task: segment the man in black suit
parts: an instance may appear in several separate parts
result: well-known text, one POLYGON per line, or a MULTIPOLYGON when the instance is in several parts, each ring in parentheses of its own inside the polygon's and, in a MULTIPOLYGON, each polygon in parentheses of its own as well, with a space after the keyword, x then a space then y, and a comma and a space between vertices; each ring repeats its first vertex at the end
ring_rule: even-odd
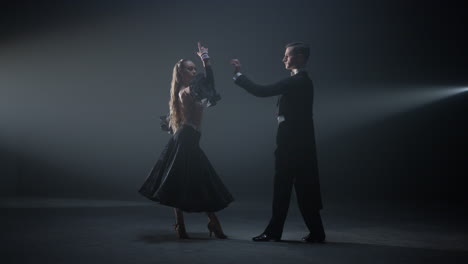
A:
POLYGON ((232 59, 230 64, 234 65, 234 79, 236 84, 255 96, 262 97, 278 96, 278 110, 277 114, 278 126, 276 141, 277 147, 275 151, 275 169, 272 216, 268 226, 262 234, 253 238, 254 241, 281 241, 284 224, 287 214, 293 185, 294 185, 300 210, 304 220, 310 232, 308 236, 302 237, 303 241, 312 243, 316 242, 323 243, 325 239, 325 235, 320 214, 322 204, 319 181, 312 110, 313 106, 313 84, 305 69, 309 55, 309 47, 305 43, 297 42, 287 44, 283 60, 286 69, 291 70, 291 76, 271 85, 258 85, 241 73, 241 65, 238 59, 232 59))

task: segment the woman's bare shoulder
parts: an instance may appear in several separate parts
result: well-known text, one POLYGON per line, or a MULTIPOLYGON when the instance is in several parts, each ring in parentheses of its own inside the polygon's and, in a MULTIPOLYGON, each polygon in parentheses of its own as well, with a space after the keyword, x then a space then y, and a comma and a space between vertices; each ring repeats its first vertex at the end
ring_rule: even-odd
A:
POLYGON ((183 102, 190 98, 190 91, 189 87, 185 87, 187 88, 184 88, 180 90, 178 96, 179 94, 179 98, 181 102, 183 102))

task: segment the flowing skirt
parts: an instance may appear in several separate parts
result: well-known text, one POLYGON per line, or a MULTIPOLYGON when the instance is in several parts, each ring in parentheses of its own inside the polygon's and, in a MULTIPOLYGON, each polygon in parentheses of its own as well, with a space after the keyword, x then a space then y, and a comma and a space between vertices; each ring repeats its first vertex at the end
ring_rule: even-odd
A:
POLYGON ((216 212, 228 206, 234 199, 219 177, 201 148, 199 144, 201 134, 191 126, 187 125, 183 125, 171 138, 159 158, 143 185, 139 191, 142 195, 161 204, 180 209, 187 212, 216 212))

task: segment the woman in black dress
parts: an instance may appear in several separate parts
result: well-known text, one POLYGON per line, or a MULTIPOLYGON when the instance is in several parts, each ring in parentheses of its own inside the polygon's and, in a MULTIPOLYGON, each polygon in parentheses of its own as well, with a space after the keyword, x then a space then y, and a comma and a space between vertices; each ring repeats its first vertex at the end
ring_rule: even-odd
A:
POLYGON ((220 99, 214 88, 214 80, 207 49, 198 43, 198 54, 203 62, 205 73, 197 75, 195 65, 192 61, 184 59, 178 61, 174 67, 171 85, 171 97, 169 103, 170 112, 168 116, 168 127, 173 134, 147 179, 139 191, 144 196, 163 205, 174 207, 176 218, 175 228, 179 238, 188 238, 184 223, 183 212, 206 212, 209 219, 208 227, 210 234, 214 233, 217 238, 227 238, 222 229, 219 220, 214 213, 228 206, 234 199, 222 182, 204 153, 199 146, 201 121, 204 107, 216 104, 216 101, 220 99))

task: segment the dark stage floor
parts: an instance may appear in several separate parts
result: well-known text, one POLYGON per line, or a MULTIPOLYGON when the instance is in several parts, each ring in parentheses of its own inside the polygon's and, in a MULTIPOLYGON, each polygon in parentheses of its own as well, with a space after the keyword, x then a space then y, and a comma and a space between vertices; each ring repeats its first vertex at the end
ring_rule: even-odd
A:
POLYGON ((361 264, 370 263, 468 263, 468 218, 463 210, 438 206, 424 207, 374 204, 356 205, 339 203, 327 204, 322 213, 327 234, 327 244, 305 244, 300 242, 300 238, 307 233, 297 208, 293 200, 283 236, 284 242, 255 243, 251 241, 251 237, 260 233, 266 225, 270 212, 269 201, 261 202, 236 201, 232 206, 219 213, 225 232, 231 237, 226 241, 208 237, 206 216, 201 214, 186 214, 186 223, 191 239, 182 241, 177 239, 172 226, 174 222, 172 209, 144 201, 138 202, 46 199, 0 199, 1 248, 0 263, 144 263, 357 263, 361 264))

